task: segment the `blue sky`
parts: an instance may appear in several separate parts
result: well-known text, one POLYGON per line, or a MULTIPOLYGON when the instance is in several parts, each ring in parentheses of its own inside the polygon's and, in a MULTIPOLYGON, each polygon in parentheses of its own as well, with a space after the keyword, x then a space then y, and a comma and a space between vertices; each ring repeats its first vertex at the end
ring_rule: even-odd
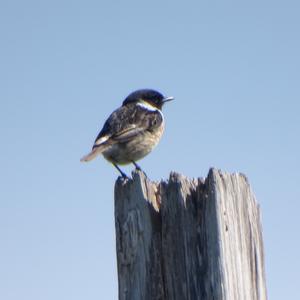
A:
MULTIPOLYGON (((180 2, 155 0, 150 3, 138 1, 27 1, 1 0, 0 5, 0 132, 2 141, 0 151, 0 298, 5 300, 70 299, 117 299, 113 190, 118 173, 102 157, 88 164, 79 163, 80 157, 89 151, 96 135, 109 115, 132 90, 147 87, 154 88, 177 99, 164 108, 167 125, 164 136, 158 147, 140 163, 151 179, 167 178, 170 171, 175 170, 191 177, 204 177, 211 166, 230 172, 244 172, 248 177, 262 210, 268 293, 271 300, 295 299, 298 294, 300 240, 297 232, 300 227, 299 211, 300 123, 299 117, 300 75, 299 3, 295 1, 190 1, 180 2)), ((125 167, 129 174, 132 167, 125 167)))

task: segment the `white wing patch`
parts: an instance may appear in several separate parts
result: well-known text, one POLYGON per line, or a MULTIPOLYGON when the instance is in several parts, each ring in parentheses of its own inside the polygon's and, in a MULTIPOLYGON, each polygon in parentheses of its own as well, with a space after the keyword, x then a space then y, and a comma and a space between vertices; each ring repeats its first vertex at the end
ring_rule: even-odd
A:
POLYGON ((105 142, 109 139, 109 136, 107 135, 105 136, 104 136, 95 141, 94 145, 99 145, 105 142))

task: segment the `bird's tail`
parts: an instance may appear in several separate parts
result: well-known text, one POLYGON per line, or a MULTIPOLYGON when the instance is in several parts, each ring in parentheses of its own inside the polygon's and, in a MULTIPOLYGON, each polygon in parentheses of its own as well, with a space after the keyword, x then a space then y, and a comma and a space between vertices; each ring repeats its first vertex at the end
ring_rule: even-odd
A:
POLYGON ((84 156, 79 160, 82 162, 87 162, 92 160, 102 153, 106 147, 97 147, 93 148, 91 152, 84 156))

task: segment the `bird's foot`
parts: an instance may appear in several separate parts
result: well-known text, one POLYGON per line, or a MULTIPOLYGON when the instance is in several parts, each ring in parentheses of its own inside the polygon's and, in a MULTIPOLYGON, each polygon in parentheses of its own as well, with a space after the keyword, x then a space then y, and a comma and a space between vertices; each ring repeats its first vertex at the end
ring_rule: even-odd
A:
POLYGON ((125 179, 129 179, 129 177, 117 166, 119 165, 113 164, 120 173, 122 178, 125 179))
POLYGON ((142 171, 141 167, 134 161, 132 161, 132 162, 137 170, 142 171))
POLYGON ((149 177, 147 175, 135 161, 132 161, 132 162, 134 165, 136 169, 137 170, 143 172, 146 177, 149 177))
POLYGON ((128 174, 126 174, 123 172, 122 172, 120 177, 124 179, 128 179, 130 178, 126 175, 128 174))

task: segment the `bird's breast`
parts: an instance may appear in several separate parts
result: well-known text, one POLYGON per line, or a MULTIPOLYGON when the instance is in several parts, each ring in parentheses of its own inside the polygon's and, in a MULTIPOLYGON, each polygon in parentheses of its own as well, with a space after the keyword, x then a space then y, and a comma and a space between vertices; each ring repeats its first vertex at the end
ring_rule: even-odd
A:
POLYGON ((131 163, 133 161, 137 161, 144 157, 151 152, 153 148, 157 145, 161 138, 164 131, 164 121, 159 125, 161 126, 156 127, 151 130, 147 130, 135 136, 131 139, 123 143, 117 143, 113 145, 103 152, 104 157, 109 161, 118 165, 127 164, 131 163))

